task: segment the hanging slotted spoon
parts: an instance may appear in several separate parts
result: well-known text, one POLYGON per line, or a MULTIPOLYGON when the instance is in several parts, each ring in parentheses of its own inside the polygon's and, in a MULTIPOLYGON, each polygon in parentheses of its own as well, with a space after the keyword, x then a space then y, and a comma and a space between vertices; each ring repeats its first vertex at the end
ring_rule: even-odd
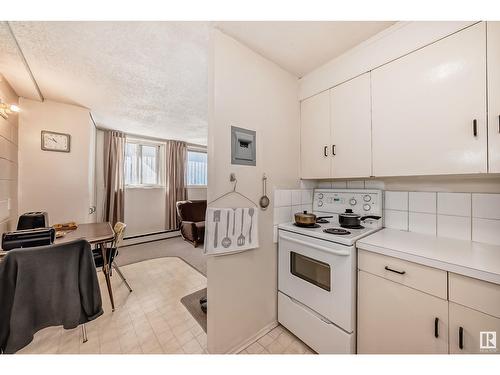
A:
POLYGON ((230 212, 228 209, 227 213, 226 232, 226 237, 224 238, 223 239, 221 243, 224 248, 228 248, 231 244, 232 242, 230 238, 228 236, 229 230, 230 212))

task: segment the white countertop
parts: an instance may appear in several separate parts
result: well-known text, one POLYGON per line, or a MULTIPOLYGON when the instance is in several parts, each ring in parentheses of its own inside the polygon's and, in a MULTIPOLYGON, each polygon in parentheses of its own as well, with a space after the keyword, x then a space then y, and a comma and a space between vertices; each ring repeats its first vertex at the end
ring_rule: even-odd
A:
POLYGON ((384 229, 361 239, 357 243, 357 248, 397 258, 436 268, 495 283, 500 284, 500 246, 462 240, 453 239, 391 229, 384 229))

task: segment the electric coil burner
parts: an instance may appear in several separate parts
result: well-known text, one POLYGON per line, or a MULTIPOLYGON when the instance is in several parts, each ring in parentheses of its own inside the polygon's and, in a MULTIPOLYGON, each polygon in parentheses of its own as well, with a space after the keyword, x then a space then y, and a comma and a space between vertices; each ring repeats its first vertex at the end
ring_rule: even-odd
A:
POLYGON ((365 227, 361 225, 353 226, 347 226, 341 225, 342 228, 353 229, 364 229, 365 227))
POLYGON ((337 235, 348 235, 352 232, 349 232, 348 230, 340 228, 328 228, 323 230, 323 232, 330 234, 337 235))
POLYGON ((325 224, 329 223, 329 221, 325 219, 318 219, 317 218, 316 223, 321 224, 325 224))
POLYGON ((320 228, 320 225, 319 224, 307 225, 308 226, 304 225, 299 225, 295 223, 293 223, 294 226, 307 229, 308 228, 320 228))

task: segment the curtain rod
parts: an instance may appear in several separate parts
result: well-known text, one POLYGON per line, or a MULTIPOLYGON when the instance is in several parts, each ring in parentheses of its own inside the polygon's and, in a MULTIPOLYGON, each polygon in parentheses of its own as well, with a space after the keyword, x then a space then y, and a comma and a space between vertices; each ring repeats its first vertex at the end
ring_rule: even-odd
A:
MULTIPOLYGON (((135 134, 132 133, 122 132, 128 136, 132 137, 141 138, 147 140, 159 141, 164 142, 170 140, 174 140, 172 139, 166 139, 154 137, 135 134)), ((188 142, 184 141, 188 147, 196 147, 204 149, 207 149, 207 146, 188 142)), ((103 131, 107 131, 114 130, 119 131, 121 130, 98 127, 96 128, 99 130, 103 131)), ((183 140, 179 140, 177 141, 181 141, 183 140)))

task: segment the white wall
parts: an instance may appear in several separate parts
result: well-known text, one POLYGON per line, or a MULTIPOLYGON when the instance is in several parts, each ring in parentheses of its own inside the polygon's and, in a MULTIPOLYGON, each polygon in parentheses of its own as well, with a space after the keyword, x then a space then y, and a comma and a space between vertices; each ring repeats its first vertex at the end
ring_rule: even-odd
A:
POLYGON ((165 231, 166 213, 166 189, 163 187, 153 188, 126 188, 125 195, 125 221, 127 224, 127 237, 135 235, 151 233, 165 231))
POLYGON ((86 108, 49 101, 40 102, 22 98, 19 103, 22 110, 19 116, 19 212, 39 210, 48 211, 50 224, 72 221, 82 223, 95 221, 95 215, 89 215, 89 207, 93 205, 94 175, 93 177, 95 127, 86 108), (45 151, 41 150, 41 130, 46 130, 71 134, 71 153, 45 151))
POLYGON ((205 187, 192 187, 187 189, 187 193, 188 199, 193 200, 206 200, 207 198, 207 188, 205 187))
MULTIPOLYGON (((297 79, 287 72, 218 30, 214 30, 212 36, 210 84, 208 161, 209 159, 208 192, 209 201, 230 190, 229 173, 234 172, 238 179, 238 190, 257 202, 262 193, 262 175, 264 171, 268 177, 268 193, 272 192, 273 187, 299 187, 299 105, 297 98, 297 79), (255 167, 230 165, 230 129, 231 125, 256 130, 257 163, 255 167)), ((277 249, 273 241, 273 209, 259 212, 259 230, 260 248, 237 254, 208 258, 207 264, 209 309, 208 314, 208 350, 213 353, 223 353, 235 350, 252 338, 275 324, 277 319, 277 249)), ((237 197, 217 203, 229 206, 246 206, 247 202, 237 197)))
MULTIPOLYGON (((15 229, 17 225, 18 207, 17 191, 18 165, 18 114, 12 113, 7 120, 0 116, 0 234, 7 231, 15 229)), ((0 98, 5 102, 9 104, 18 104, 18 97, 4 77, 0 73, 0 98)))

